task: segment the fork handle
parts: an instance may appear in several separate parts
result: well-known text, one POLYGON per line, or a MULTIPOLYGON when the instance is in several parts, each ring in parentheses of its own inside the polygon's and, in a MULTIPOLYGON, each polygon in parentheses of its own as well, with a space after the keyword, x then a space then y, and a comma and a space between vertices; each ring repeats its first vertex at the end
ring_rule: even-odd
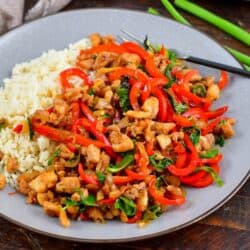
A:
POLYGON ((208 66, 214 68, 224 70, 233 73, 245 76, 250 77, 250 72, 247 71, 239 68, 224 64, 200 58, 191 56, 189 56, 185 58, 185 60, 191 62, 206 66, 208 66))

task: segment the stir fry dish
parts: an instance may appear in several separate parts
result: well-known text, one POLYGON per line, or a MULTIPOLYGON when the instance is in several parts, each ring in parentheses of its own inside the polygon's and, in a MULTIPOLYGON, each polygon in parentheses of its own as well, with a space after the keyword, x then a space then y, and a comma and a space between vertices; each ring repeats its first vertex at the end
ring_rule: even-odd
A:
MULTIPOLYGON (((228 75, 223 70, 218 81, 212 76, 202 76, 198 70, 190 68, 171 51, 162 46, 155 46, 145 39, 144 47, 130 41, 119 43, 111 36, 102 36, 96 33, 89 36, 92 47, 80 51, 75 61, 74 67, 64 69, 58 76, 61 92, 53 101, 53 105, 46 109, 37 109, 27 120, 31 142, 40 135, 56 145, 47 162, 48 167, 43 171, 29 171, 20 175, 17 180, 19 192, 27 196, 27 202, 31 204, 39 204, 49 216, 57 216, 64 227, 70 226, 70 220, 91 220, 98 222, 117 219, 125 223, 137 223, 141 227, 156 219, 171 206, 180 206, 186 202, 186 193, 183 187, 203 188, 212 185, 222 186, 223 182, 219 176, 222 155, 219 150, 228 138, 234 136, 233 126, 236 120, 225 115, 228 105, 216 109, 211 106, 220 96, 221 92, 228 85, 228 75)), ((22 125, 14 127, 15 133, 21 133, 22 125)))

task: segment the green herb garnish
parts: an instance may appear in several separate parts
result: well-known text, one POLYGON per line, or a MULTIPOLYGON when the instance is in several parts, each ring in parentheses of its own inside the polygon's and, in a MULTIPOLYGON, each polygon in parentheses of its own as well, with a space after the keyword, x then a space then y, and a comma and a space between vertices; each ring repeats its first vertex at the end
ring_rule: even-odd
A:
POLYGON ((99 182, 104 183, 106 177, 103 173, 99 172, 96 172, 97 177, 99 182))
POLYGON ((130 199, 124 196, 120 196, 116 201, 115 203, 115 207, 116 209, 120 209, 122 211, 128 216, 130 217, 135 215, 136 211, 136 205, 133 200, 130 199))
POLYGON ((160 15, 159 11, 157 9, 150 7, 147 9, 147 12, 153 15, 158 15, 156 16, 160 15))
POLYGON ((119 97, 119 104, 123 112, 125 112, 130 109, 129 92, 130 85, 128 81, 128 77, 123 77, 121 83, 120 88, 118 88, 117 93, 119 97))
POLYGON ((211 174, 212 177, 215 182, 219 187, 223 186, 224 183, 223 182, 219 176, 215 171, 213 168, 206 166, 202 166, 197 168, 196 168, 195 172, 201 171, 202 170, 207 172, 211 174))
POLYGON ((161 206, 154 205, 148 208, 147 209, 143 214, 142 219, 147 223, 158 218, 162 213, 162 211, 160 207, 161 206))
POLYGON ((170 101, 175 111, 179 114, 180 114, 184 113, 187 109, 188 108, 186 104, 178 103, 175 99, 173 95, 168 91, 167 91, 170 101))
POLYGON ((223 135, 218 135, 220 136, 216 136, 215 140, 215 144, 221 146, 219 147, 223 147, 225 143, 225 139, 223 135))
POLYGON ((200 153, 200 157, 203 158, 212 158, 218 155, 219 151, 218 148, 214 148, 210 150, 205 152, 206 153, 200 153))
POLYGON ((192 86, 192 92, 196 95, 200 97, 205 97, 206 95, 206 89, 204 85, 202 84, 196 84, 192 86))
POLYGON ((88 94, 91 96, 95 94, 94 89, 92 88, 90 88, 88 94))
POLYGON ((158 160, 156 160, 157 155, 155 154, 151 156, 149 156, 150 163, 155 167, 157 171, 161 172, 166 168, 172 164, 173 164, 173 160, 169 158, 165 158, 158 160))
POLYGON ((189 133, 190 135, 189 134, 190 139, 194 145, 198 144, 200 140, 200 136, 201 134, 200 129, 199 129, 196 127, 187 127, 189 128, 184 128, 184 131, 189 133))
POLYGON ((122 160, 118 163, 116 165, 112 165, 112 164, 108 167, 108 171, 112 173, 115 173, 120 171, 128 166, 134 162, 134 153, 132 152, 128 152, 130 153, 126 153, 122 160))
POLYGON ((47 166, 50 166, 60 154, 61 153, 61 149, 59 147, 51 156, 48 160, 47 164, 49 165, 47 166))

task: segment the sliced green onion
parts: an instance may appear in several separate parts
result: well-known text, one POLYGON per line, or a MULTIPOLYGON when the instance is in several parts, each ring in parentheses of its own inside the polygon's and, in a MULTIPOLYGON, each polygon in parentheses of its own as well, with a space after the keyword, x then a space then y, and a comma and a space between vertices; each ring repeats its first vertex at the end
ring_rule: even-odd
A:
POLYGON ((236 25, 222 18, 203 8, 198 5, 193 3, 186 0, 174 0, 174 4, 180 8, 198 17, 210 23, 224 31, 232 36, 237 39, 250 46, 250 33, 236 25))
POLYGON ((224 47, 239 61, 244 64, 248 66, 250 66, 250 56, 247 55, 236 50, 226 46, 224 47))
POLYGON ((244 64, 243 67, 246 69, 244 70, 250 71, 250 66, 244 64))
POLYGON ((156 16, 160 15, 159 11, 157 9, 150 7, 147 9, 147 12, 153 15, 158 15, 156 16))
POLYGON ((112 173, 115 173, 120 171, 128 166, 134 162, 134 153, 129 153, 127 154, 126 154, 122 160, 118 163, 116 165, 112 165, 112 164, 108 167, 108 171, 112 173))
POLYGON ((167 10, 174 19, 179 22, 186 25, 190 25, 190 23, 180 14, 168 0, 161 0, 162 3, 167 10))

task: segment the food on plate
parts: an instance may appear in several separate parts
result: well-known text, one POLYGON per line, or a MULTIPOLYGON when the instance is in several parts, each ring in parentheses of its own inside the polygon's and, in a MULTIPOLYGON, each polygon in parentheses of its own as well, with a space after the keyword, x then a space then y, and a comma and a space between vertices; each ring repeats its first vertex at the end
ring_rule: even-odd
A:
POLYGON ((100 222, 117 218, 126 223, 138 223, 142 226, 157 218, 171 206, 180 206, 186 202, 186 193, 183 186, 202 188, 215 183, 220 187, 223 183, 219 176, 219 164, 223 157, 217 146, 223 146, 226 139, 234 136, 233 126, 236 120, 225 115, 228 105, 215 109, 210 106, 220 97, 222 89, 228 84, 228 75, 224 71, 217 82, 213 76, 202 76, 198 70, 190 68, 181 60, 177 59, 174 53, 163 46, 154 46, 145 38, 144 48, 133 42, 125 42, 118 44, 112 36, 101 36, 96 33, 62 51, 50 51, 39 58, 15 67, 11 78, 4 81, 5 85, 0 92, 0 173, 0 189, 4 188, 7 181, 19 192, 27 196, 27 202, 31 204, 39 204, 49 216, 59 217, 60 223, 66 227, 70 226, 70 219, 89 220, 100 222))

